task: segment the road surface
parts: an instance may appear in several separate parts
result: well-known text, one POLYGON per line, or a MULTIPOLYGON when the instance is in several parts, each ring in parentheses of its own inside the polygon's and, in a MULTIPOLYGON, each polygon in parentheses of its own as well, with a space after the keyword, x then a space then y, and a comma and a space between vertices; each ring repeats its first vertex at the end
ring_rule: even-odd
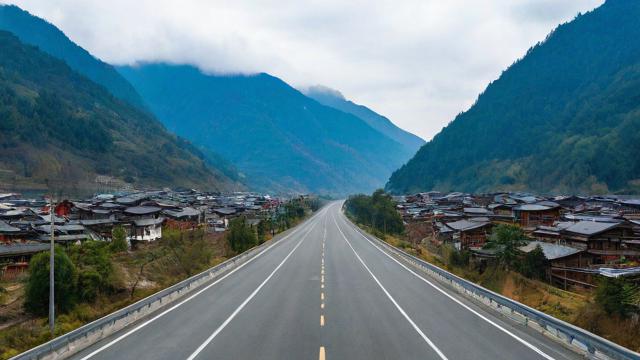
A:
POLYGON ((512 322, 459 296, 434 280, 407 267, 390 257, 358 231, 340 212, 340 202, 333 202, 250 261, 206 285, 194 295, 154 314, 76 354, 72 359, 278 359, 576 359, 580 357, 558 344, 527 328, 512 322))

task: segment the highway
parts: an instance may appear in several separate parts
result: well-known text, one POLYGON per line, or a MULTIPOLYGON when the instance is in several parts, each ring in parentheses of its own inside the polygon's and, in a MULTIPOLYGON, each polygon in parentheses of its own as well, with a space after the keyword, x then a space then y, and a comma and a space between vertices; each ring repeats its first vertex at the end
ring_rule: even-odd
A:
POLYGON ((302 224, 282 235, 281 239, 241 266, 222 275, 194 293, 74 355, 73 359, 333 359, 576 359, 581 357, 550 339, 459 296, 438 282, 388 255, 350 223, 340 211, 341 202, 333 202, 302 224))

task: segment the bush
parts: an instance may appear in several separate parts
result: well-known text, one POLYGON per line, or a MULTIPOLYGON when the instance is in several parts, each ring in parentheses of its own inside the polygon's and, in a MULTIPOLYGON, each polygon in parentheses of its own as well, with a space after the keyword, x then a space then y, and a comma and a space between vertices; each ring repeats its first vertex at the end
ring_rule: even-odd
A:
POLYGON ((83 270, 79 272, 77 286, 78 300, 86 302, 91 302, 95 301, 100 290, 103 282, 102 278, 98 272, 94 269, 88 268, 90 269, 83 270))
POLYGON ((638 286, 628 281, 622 277, 618 278, 601 277, 596 292, 596 302, 609 314, 616 314, 624 317, 629 315, 634 312, 639 312, 640 308, 640 291, 638 286))
POLYGON ((544 280, 546 276, 546 270, 548 261, 545 256, 542 248, 538 245, 535 249, 525 255, 523 259, 521 264, 520 271, 523 275, 529 278, 535 279, 544 280))
MULTIPOLYGON (((29 267, 30 272, 25 291, 25 309, 32 314, 42 316, 48 314, 49 290, 49 262, 50 252, 43 252, 35 255, 31 260, 29 267)), ((54 276, 55 304, 56 312, 64 313, 69 311, 75 303, 75 288, 77 272, 75 267, 71 260, 61 248, 56 247, 54 253, 54 276)))
POLYGON ((128 250, 128 245, 126 237, 126 231, 123 226, 118 226, 113 228, 112 235, 111 249, 115 252, 122 252, 128 250))
POLYGON ((395 209, 395 205, 390 196, 386 194, 383 190, 379 189, 374 192, 371 196, 363 195, 363 194, 351 196, 348 198, 344 205, 347 213, 355 218, 357 222, 371 227, 384 233, 395 234, 402 234, 404 231, 404 225, 401 216, 395 209))
POLYGON ((231 220, 229 227, 229 231, 226 237, 231 249, 237 253, 243 252, 257 245, 257 238, 253 228, 246 223, 246 218, 243 216, 231 220))

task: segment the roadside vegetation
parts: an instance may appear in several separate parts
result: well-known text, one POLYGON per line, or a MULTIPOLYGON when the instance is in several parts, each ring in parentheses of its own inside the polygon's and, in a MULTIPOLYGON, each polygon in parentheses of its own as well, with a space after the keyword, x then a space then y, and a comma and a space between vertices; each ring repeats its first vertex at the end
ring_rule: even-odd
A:
MULTIPOLYGON (((318 210, 322 204, 318 199, 301 198, 291 201, 274 219, 264 219, 257 224, 252 224, 243 216, 232 220, 228 231, 223 234, 207 232, 201 229, 183 231, 164 228, 162 239, 152 243, 134 243, 132 249, 128 248, 125 229, 117 227, 113 229, 112 242, 86 241, 79 245, 55 246, 55 287, 56 327, 55 336, 61 335, 130 304, 207 269, 272 238, 276 234, 298 224, 313 211, 318 210)), ((32 257, 29 273, 14 281, 0 284, 0 359, 7 359, 51 339, 48 326, 49 270, 49 252, 44 252, 32 257)))
POLYGON ((388 234, 395 235, 399 235, 404 232, 404 228, 402 219, 396 210, 395 205, 390 196, 381 189, 378 189, 370 196, 362 194, 351 196, 345 202, 344 207, 348 215, 354 218, 356 222, 366 225, 375 230, 376 235, 380 234, 384 235, 388 234))

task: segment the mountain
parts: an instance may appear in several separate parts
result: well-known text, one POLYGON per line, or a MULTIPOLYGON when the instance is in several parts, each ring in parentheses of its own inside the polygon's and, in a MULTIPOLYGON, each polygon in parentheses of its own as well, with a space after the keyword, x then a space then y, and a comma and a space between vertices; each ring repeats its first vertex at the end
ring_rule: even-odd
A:
POLYGON ((223 175, 210 169, 203 155, 191 144, 169 133, 155 118, 124 101, 115 98, 103 88, 71 69, 66 63, 22 42, 10 32, 0 31, 0 162, 0 188, 45 189, 49 186, 66 193, 88 193, 98 188, 130 186, 174 186, 197 187, 214 190, 231 188, 232 182, 223 175))
POLYGON ((259 189, 340 194, 372 190, 383 185, 393 170, 413 155, 400 144, 372 128, 357 117, 323 105, 307 97, 278 78, 263 73, 254 75, 208 75, 190 65, 141 64, 133 67, 117 68, 134 86, 157 117, 171 130, 200 146, 207 147, 233 162, 245 174, 248 183, 259 189))
POLYGON ((111 94, 140 108, 144 107, 142 99, 131 85, 111 66, 94 57, 84 49, 74 43, 61 31, 57 27, 38 17, 32 15, 16 6, 10 5, 0 5, 0 30, 5 30, 14 34, 24 43, 36 46, 41 50, 52 56, 65 61, 71 68, 95 82, 105 87, 111 94))
POLYGON ((524 189, 546 193, 571 192, 587 193, 640 192, 640 71, 640 2, 633 0, 608 0, 598 8, 556 28, 546 39, 529 50, 526 55, 503 72, 499 79, 491 83, 468 111, 461 114, 429 142, 420 149, 413 159, 394 173, 386 186, 388 190, 399 193, 434 189, 441 190, 482 191, 524 189))
POLYGON ((339 91, 322 86, 312 86, 302 91, 305 95, 317 101, 322 104, 353 115, 365 121, 368 125, 390 138, 403 145, 410 153, 414 154, 426 141, 417 136, 398 127, 387 118, 362 105, 356 104, 346 99, 339 91))

